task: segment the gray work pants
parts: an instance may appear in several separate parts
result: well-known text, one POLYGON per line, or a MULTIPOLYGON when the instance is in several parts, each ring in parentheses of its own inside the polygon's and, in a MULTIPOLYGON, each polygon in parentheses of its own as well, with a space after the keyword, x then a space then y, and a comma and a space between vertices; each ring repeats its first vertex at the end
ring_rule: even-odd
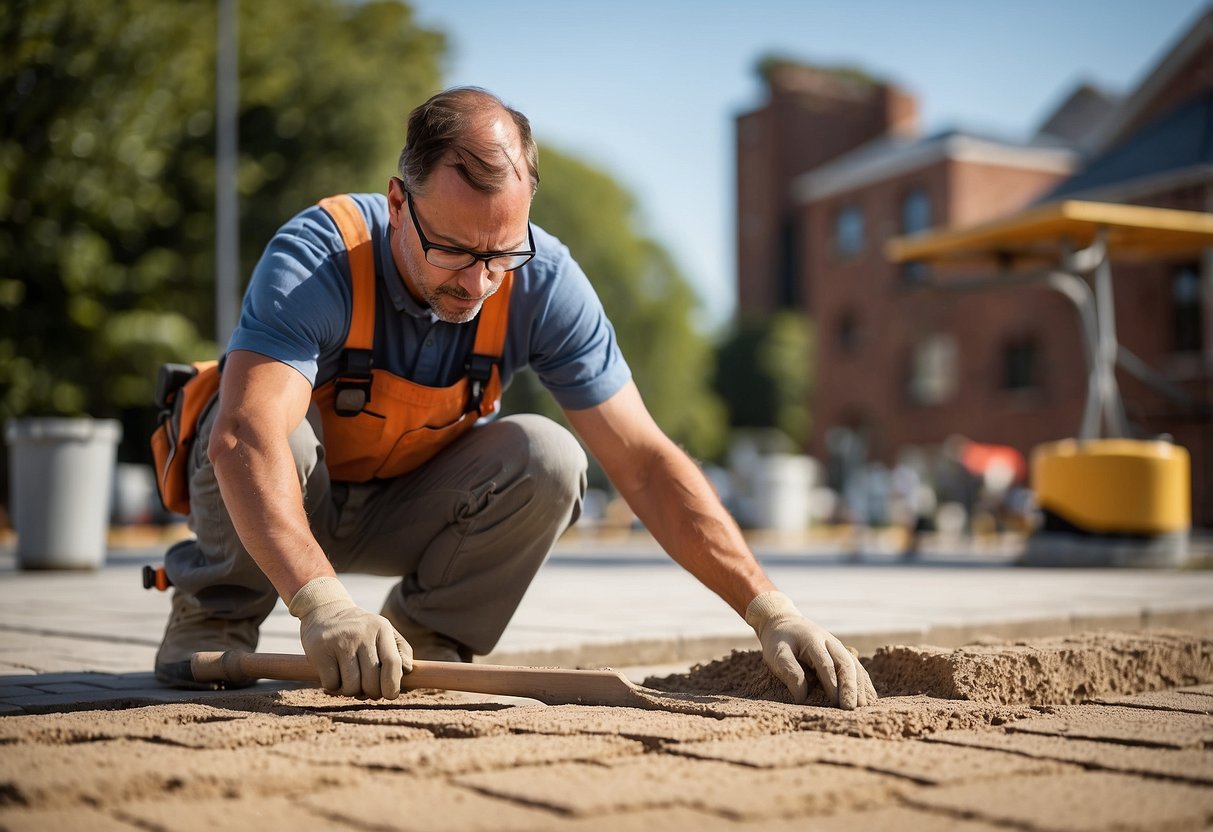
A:
MULTIPOLYGON (((404 611, 420 625, 461 642, 477 654, 486 654, 494 648, 535 574, 557 539, 579 516, 586 486, 586 456, 569 431, 538 415, 512 416, 477 426, 418 469, 400 477, 366 483, 331 482, 325 462, 320 415, 315 405, 289 439, 311 529, 336 571, 403 577, 391 591, 404 594, 404 611)), ((197 538, 175 545, 165 556, 165 569, 178 591, 193 595, 216 618, 265 620, 278 594, 237 537, 206 451, 218 408, 213 405, 203 415, 190 462, 191 526, 197 538)))

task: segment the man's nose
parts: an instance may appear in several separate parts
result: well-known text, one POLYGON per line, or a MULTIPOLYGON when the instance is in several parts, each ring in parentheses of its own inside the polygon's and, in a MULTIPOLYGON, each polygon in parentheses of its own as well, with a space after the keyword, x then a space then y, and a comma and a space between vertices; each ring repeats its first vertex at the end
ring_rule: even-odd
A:
POLYGON ((479 298, 485 295, 490 289, 492 285, 492 275, 484 261, 478 260, 459 272, 458 285, 473 298, 479 298))

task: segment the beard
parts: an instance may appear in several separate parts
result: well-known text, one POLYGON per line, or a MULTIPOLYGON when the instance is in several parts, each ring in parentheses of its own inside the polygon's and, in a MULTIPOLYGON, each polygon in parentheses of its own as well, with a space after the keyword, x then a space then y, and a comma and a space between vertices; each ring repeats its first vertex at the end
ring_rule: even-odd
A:
POLYGON ((410 283, 408 275, 413 275, 412 287, 437 318, 445 323, 458 324, 468 323, 478 315, 485 301, 500 288, 502 278, 491 284, 489 290, 473 304, 467 304, 474 298, 454 284, 426 282, 435 269, 422 259, 419 263, 413 256, 413 252, 403 244, 403 237, 398 250, 407 274, 400 275, 408 287, 410 283))
POLYGON ((491 285, 488 291, 469 305, 474 299, 462 289, 443 285, 435 287, 427 286, 422 288, 423 298, 435 315, 443 322, 454 324, 468 323, 478 315, 485 301, 497 291, 500 286, 500 281, 491 285))

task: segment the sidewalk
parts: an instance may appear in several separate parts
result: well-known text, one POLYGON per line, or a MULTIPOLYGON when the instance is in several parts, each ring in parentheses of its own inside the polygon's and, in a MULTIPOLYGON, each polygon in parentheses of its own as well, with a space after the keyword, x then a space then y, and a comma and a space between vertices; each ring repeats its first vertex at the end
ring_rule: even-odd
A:
MULTIPOLYGON (((947 550, 925 552, 919 563, 906 564, 875 546, 856 563, 844 548, 828 542, 790 544, 770 541, 754 545, 771 578, 812 618, 866 655, 880 645, 896 643, 956 646, 983 637, 1031 637, 1103 629, 1137 630, 1146 627, 1213 628, 1213 571, 1075 570, 1012 567, 1010 552, 990 551, 977 555, 947 550)), ((756 646, 755 638, 738 615, 674 563, 646 536, 617 540, 572 539, 561 543, 541 570, 489 663, 636 668, 688 664, 756 646)), ((110 551, 106 567, 95 572, 19 572, 9 548, 0 554, 0 713, 47 709, 134 695, 152 701, 179 701, 179 693, 158 687, 149 673, 169 609, 169 595, 141 589, 141 566, 160 563, 163 545, 110 551)), ((300 653, 297 625, 280 602, 262 628, 261 651, 300 653)), ((342 577, 357 603, 377 610, 393 579, 351 575, 342 577)))

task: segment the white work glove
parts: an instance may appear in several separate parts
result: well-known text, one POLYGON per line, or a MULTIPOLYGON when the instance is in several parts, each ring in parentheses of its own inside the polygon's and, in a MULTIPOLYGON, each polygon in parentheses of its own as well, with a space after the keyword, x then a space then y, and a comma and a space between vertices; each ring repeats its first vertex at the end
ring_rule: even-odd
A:
POLYGON ((320 577, 310 581, 297 592, 288 605, 291 614, 300 619, 300 637, 305 653, 320 676, 322 686, 327 690, 349 696, 395 699, 400 695, 402 674, 411 671, 413 666, 412 648, 385 618, 357 607, 341 583, 336 577, 320 577))
POLYGON ((797 704, 802 704, 807 700, 808 688, 804 667, 813 667, 827 695, 840 707, 848 710, 874 703, 877 696, 867 671, 853 654, 834 636, 802 615, 788 597, 781 592, 772 591, 760 594, 749 603, 744 619, 755 631, 762 646, 764 660, 773 673, 787 686, 797 704))

